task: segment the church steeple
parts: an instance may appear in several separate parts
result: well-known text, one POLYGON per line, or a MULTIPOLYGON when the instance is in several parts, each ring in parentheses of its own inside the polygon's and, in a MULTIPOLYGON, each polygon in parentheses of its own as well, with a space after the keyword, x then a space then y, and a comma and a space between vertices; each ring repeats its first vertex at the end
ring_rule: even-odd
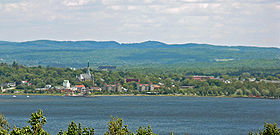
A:
POLYGON ((92 75, 90 73, 89 61, 88 60, 87 72, 88 75, 92 75))

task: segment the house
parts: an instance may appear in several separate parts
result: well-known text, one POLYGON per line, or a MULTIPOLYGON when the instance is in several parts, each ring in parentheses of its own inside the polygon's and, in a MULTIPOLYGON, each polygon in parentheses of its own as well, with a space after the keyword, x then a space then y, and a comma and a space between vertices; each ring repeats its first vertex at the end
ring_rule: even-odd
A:
POLYGON ((33 84, 29 83, 27 83, 29 82, 24 80, 22 81, 21 82, 22 85, 26 85, 31 86, 33 84))
POLYGON ((223 82, 227 84, 231 83, 231 81, 229 80, 224 80, 223 82))
POLYGON ((148 84, 139 84, 138 82, 137 86, 137 90, 140 91, 153 91, 154 89, 154 85, 152 83, 148 84))
POLYGON ((85 90, 86 89, 85 85, 75 85, 75 88, 78 90, 85 90))
POLYGON ((34 90, 41 91, 45 91, 49 89, 45 88, 37 88, 34 90))
POLYGON ((249 83, 250 82, 252 82, 256 81, 256 78, 248 78, 249 83))
POLYGON ((9 82, 11 83, 6 83, 6 86, 9 87, 16 87, 16 82, 9 82))
POLYGON ((96 69, 101 70, 107 71, 116 69, 116 66, 100 66, 96 69))
POLYGON ((91 87, 90 89, 94 91, 101 91, 103 90, 99 87, 91 87))
POLYGON ((64 88, 69 89, 70 89, 70 84, 69 80, 64 80, 63 85, 64 88))
POLYGON ((127 88, 123 88, 123 92, 128 92, 128 89, 127 88))
POLYGON ((161 87, 160 85, 153 85, 155 90, 158 89, 162 88, 161 87))
POLYGON ((60 92, 63 93, 73 93, 73 91, 69 89, 61 89, 60 92))
POLYGON ((55 91, 56 90, 60 90, 65 88, 62 86, 54 86, 55 91))
POLYGON ((29 82, 27 81, 23 80, 25 81, 21 81, 21 84, 27 84, 29 82))
POLYGON ((0 88, 1 92, 4 92, 4 86, 1 84, 0 88))
POLYGON ((94 76, 90 73, 89 61, 88 63, 87 72, 84 74, 80 74, 80 75, 76 77, 78 81, 82 82, 83 81, 93 81, 94 80, 94 76))
POLYGON ((181 89, 194 89, 196 87, 194 86, 180 86, 181 89))
POLYGON ((267 83, 273 83, 280 84, 280 81, 276 80, 267 80, 261 79, 263 80, 259 80, 264 82, 267 83))
POLYGON ((191 79, 200 81, 204 81, 210 79, 214 79, 214 76, 188 76, 184 78, 187 79, 191 79))
POLYGON ((125 79, 125 83, 132 82, 136 82, 140 83, 140 79, 125 79))
POLYGON ((122 88, 120 84, 118 83, 114 85, 107 85, 105 82, 103 89, 104 91, 111 92, 122 92, 122 88))
POLYGON ((51 87, 51 85, 46 85, 45 88, 50 89, 51 87))

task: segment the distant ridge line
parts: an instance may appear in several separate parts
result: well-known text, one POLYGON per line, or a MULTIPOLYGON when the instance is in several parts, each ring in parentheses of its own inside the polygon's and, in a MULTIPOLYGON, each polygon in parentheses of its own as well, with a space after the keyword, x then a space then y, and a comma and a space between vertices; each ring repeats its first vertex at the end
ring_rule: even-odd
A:
POLYGON ((171 46, 169 47, 176 46, 209 46, 222 47, 237 48, 241 47, 256 48, 269 48, 280 49, 280 47, 266 46, 268 47, 263 46, 245 45, 220 45, 204 43, 191 43, 193 42, 187 43, 174 43, 176 44, 169 43, 165 43, 160 41, 156 41, 150 40, 141 42, 129 43, 122 43, 115 41, 109 41, 111 40, 105 41, 86 40, 76 40, 78 41, 72 40, 47 40, 41 39, 43 40, 39 40, 21 41, 17 42, 9 41, 0 41, 0 45, 4 43, 15 43, 19 44, 34 43, 39 43, 43 44, 43 42, 48 43, 90 43, 105 43, 118 45, 133 46, 139 45, 158 46, 171 46), (154 45, 151 45, 152 44, 154 45))

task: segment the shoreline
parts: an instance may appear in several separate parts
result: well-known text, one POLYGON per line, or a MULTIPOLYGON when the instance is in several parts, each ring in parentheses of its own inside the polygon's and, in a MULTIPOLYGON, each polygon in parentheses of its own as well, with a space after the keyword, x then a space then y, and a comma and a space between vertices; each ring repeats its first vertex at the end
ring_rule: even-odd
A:
MULTIPOLYGON (((136 94, 114 94, 110 95, 106 94, 107 95, 94 95, 84 96, 89 98, 92 97, 124 97, 131 97, 135 96, 136 97, 145 96, 149 96, 153 97, 157 96, 162 97, 172 97, 170 96, 177 97, 205 97, 222 98, 243 98, 260 99, 271 99, 280 100, 279 98, 265 97, 257 97, 241 96, 205 96, 189 95, 172 95, 174 94, 166 95, 161 94, 159 95, 154 95, 140 94, 134 95, 136 94)), ((46 94, 24 93, 1 93, 0 96, 4 95, 9 96, 17 95, 24 96, 64 96, 64 94, 46 94)), ((70 96, 65 96, 68 97, 72 97, 70 96)), ((74 95, 73 97, 75 97, 74 95)))
POLYGON ((5 95, 10 96, 8 95, 12 96, 14 95, 29 96, 63 96, 63 94, 42 94, 28 93, 1 93, 0 96, 5 95))

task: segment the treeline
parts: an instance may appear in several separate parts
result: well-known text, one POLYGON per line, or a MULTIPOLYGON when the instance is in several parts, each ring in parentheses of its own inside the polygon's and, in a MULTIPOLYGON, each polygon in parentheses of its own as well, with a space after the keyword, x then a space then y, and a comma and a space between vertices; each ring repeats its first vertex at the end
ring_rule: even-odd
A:
POLYGON ((16 84, 21 84, 21 81, 27 81, 32 84, 28 87, 26 86, 18 87, 21 89, 22 87, 25 88, 30 89, 41 88, 45 87, 46 83, 54 86, 61 85, 64 79, 65 80, 69 80, 74 83, 76 75, 82 73, 82 70, 72 70, 69 68, 43 67, 40 66, 36 67, 28 67, 20 65, 14 62, 11 66, 5 63, 1 63, 0 66, 0 83, 3 83, 16 82, 16 84))
MULTIPOLYGON (((43 67, 39 66, 35 67, 28 67, 20 65, 14 62, 11 66, 5 63, 0 63, 0 84, 12 82, 16 82, 17 86, 17 90, 24 90, 24 92, 29 93, 34 92, 35 88, 42 88, 47 85, 58 86, 62 86, 63 80, 69 80, 72 85, 83 84, 87 87, 93 87, 93 86, 102 88, 104 84, 113 84, 120 83, 125 88, 129 90, 125 93, 138 94, 144 94, 148 91, 141 91, 137 90, 137 82, 125 82, 125 78, 134 78, 141 79, 140 84, 147 84, 151 83, 161 86, 153 91, 159 94, 175 94, 188 95, 211 96, 258 96, 278 98, 280 97, 280 83, 269 83, 261 80, 269 80, 280 81, 280 68, 260 68, 252 69, 248 68, 228 69, 220 68, 222 69, 170 69, 158 68, 160 69, 148 68, 120 69, 112 71, 106 71, 92 70, 92 74, 94 75, 94 84, 90 81, 79 82, 76 78, 79 75, 86 72, 86 69, 78 69, 74 70, 69 68, 43 67), (192 76, 194 75, 200 75, 213 76, 217 79, 197 80, 186 78, 186 76, 192 76), (27 81, 32 85, 20 85, 23 80, 27 81), (181 86, 193 86, 187 88, 181 86)), ((110 92, 103 91, 99 92, 94 92, 94 94, 122 94, 119 92, 110 92)), ((51 92, 60 92, 55 90, 51 92)))
MULTIPOLYGON (((30 119, 26 122, 30 125, 20 128, 15 126, 12 129, 9 124, 3 115, 0 114, 0 135, 49 135, 49 133, 43 129, 44 124, 46 124, 47 120, 45 116, 44 117, 43 112, 42 110, 38 110, 37 112, 31 114, 30 119)), ((150 126, 143 128, 141 127, 134 133, 128 129, 128 126, 123 124, 123 120, 119 118, 117 118, 111 117, 111 121, 107 124, 108 129, 105 133, 104 135, 158 135, 154 133, 153 133, 151 128, 150 126)), ((82 127, 81 123, 77 124, 72 121, 69 125, 67 129, 65 131, 61 130, 59 131, 57 135, 94 135, 95 133, 95 129, 90 127, 82 127)), ((280 128, 278 128, 277 123, 273 124, 265 123, 264 128, 263 130, 259 130, 257 133, 249 132, 249 135, 280 135, 280 128)), ((173 135, 173 131, 169 134, 173 135)), ((187 132, 186 135, 188 135, 187 132)))
MULTIPOLYGON (((30 125, 20 128, 15 126, 16 127, 11 128, 9 124, 3 115, 0 114, 0 135, 50 135, 48 132, 43 129, 44 124, 48 123, 47 122, 46 118, 43 114, 43 110, 38 110, 37 112, 30 114, 30 119, 26 122, 30 125)), ((104 135, 158 135, 154 133, 153 134, 152 130, 150 126, 143 128, 141 127, 134 133, 128 129, 128 126, 123 124, 123 120, 119 118, 117 118, 111 117, 111 121, 109 122, 108 123, 107 128, 108 126, 108 131, 106 131, 104 135)), ((57 135, 93 135, 95 134, 95 130, 94 128, 86 127, 82 127, 81 123, 77 124, 72 121, 69 125, 67 129, 65 131, 61 130, 59 131, 57 135)))

